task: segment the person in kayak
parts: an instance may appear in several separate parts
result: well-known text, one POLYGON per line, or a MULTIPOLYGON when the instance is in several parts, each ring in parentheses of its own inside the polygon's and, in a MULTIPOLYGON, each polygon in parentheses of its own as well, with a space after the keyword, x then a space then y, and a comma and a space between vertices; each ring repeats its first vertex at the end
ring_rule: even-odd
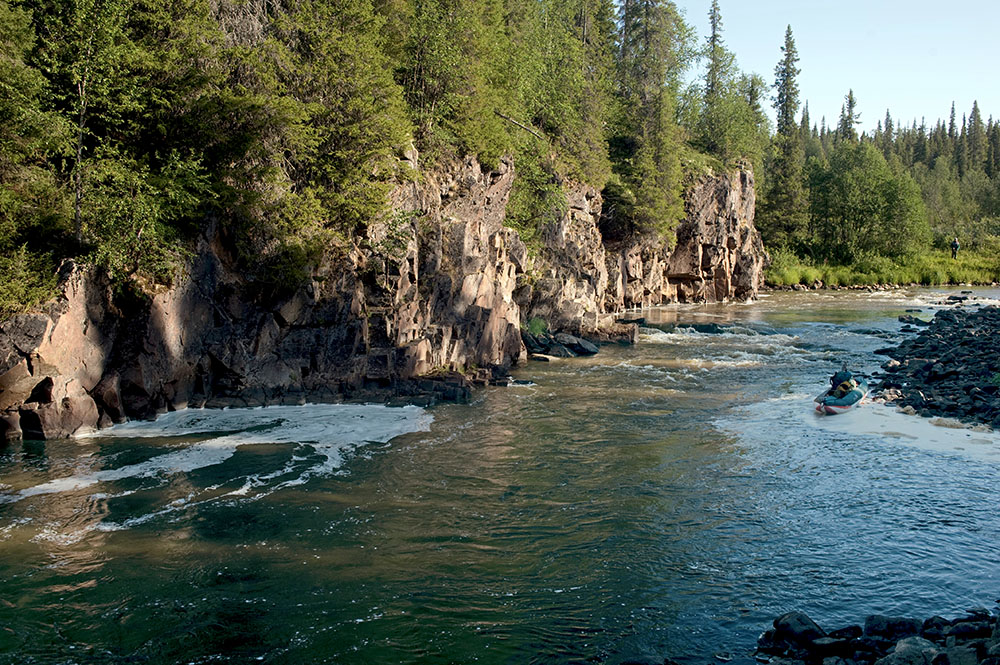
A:
POLYGON ((847 370, 846 366, 834 374, 830 379, 831 383, 830 395, 836 398, 842 398, 857 387, 858 383, 851 372, 847 370))

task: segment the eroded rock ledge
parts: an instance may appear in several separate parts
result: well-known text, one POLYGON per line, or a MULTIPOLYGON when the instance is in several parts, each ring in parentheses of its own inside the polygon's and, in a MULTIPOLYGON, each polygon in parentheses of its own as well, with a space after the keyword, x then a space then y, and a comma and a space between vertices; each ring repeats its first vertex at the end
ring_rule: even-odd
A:
POLYGON ((700 180, 687 194, 687 217, 678 230, 676 248, 647 238, 634 238, 608 248, 600 234, 601 197, 594 189, 569 184, 567 213, 544 229, 542 249, 532 256, 516 232, 504 226, 505 210, 516 172, 508 160, 489 170, 472 158, 423 172, 419 181, 401 184, 391 195, 392 215, 370 227, 359 243, 329 253, 301 289, 275 302, 261 299, 233 265, 224 235, 209 229, 175 285, 139 302, 116 299, 101 272, 67 262, 61 272, 62 295, 42 310, 0 322, 0 431, 5 437, 58 438, 125 420, 151 418, 162 412, 193 406, 219 407, 349 400, 382 402, 402 398, 419 403, 466 399, 472 385, 503 382, 510 368, 526 359, 521 324, 535 317, 546 319, 552 333, 562 332, 597 341, 634 340, 636 325, 615 323, 624 309, 674 302, 742 300, 755 297, 767 258, 753 224, 753 175, 747 171, 700 180))

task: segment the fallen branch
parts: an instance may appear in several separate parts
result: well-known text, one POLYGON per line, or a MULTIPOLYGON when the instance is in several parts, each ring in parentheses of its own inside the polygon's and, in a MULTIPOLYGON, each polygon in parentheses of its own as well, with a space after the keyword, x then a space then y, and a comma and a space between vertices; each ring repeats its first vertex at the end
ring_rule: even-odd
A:
POLYGON ((528 132, 540 140, 545 141, 545 137, 532 128, 525 125, 497 110, 494 110, 495 114, 503 119, 528 132))

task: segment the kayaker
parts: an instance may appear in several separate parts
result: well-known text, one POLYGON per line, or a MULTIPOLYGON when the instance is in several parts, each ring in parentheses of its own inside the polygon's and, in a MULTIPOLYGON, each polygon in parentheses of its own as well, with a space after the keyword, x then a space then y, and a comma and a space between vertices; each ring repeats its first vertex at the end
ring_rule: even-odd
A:
POLYGON ((856 388, 858 384, 852 373, 844 367, 831 377, 831 389, 830 394, 836 398, 842 398, 856 388))

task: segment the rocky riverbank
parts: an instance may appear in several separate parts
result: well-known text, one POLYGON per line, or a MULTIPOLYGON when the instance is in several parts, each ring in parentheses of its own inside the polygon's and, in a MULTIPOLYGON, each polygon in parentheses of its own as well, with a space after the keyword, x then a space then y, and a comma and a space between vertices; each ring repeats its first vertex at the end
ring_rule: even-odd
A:
POLYGON ((884 372, 874 390, 874 394, 912 414, 947 417, 970 423, 982 423, 1000 430, 1000 358, 995 347, 1000 337, 1000 308, 993 306, 974 308, 961 307, 966 300, 965 296, 949 296, 949 302, 960 306, 939 311, 929 324, 912 316, 900 317, 917 334, 894 348, 877 350, 889 359, 882 365, 884 372))
POLYGON ((851 625, 827 632, 803 612, 791 612, 774 619, 773 628, 763 633, 758 640, 755 657, 758 662, 782 665, 1000 665, 1000 630, 996 616, 984 608, 968 611, 967 616, 949 620, 939 616, 923 619, 875 615, 867 617, 863 625, 851 625))

